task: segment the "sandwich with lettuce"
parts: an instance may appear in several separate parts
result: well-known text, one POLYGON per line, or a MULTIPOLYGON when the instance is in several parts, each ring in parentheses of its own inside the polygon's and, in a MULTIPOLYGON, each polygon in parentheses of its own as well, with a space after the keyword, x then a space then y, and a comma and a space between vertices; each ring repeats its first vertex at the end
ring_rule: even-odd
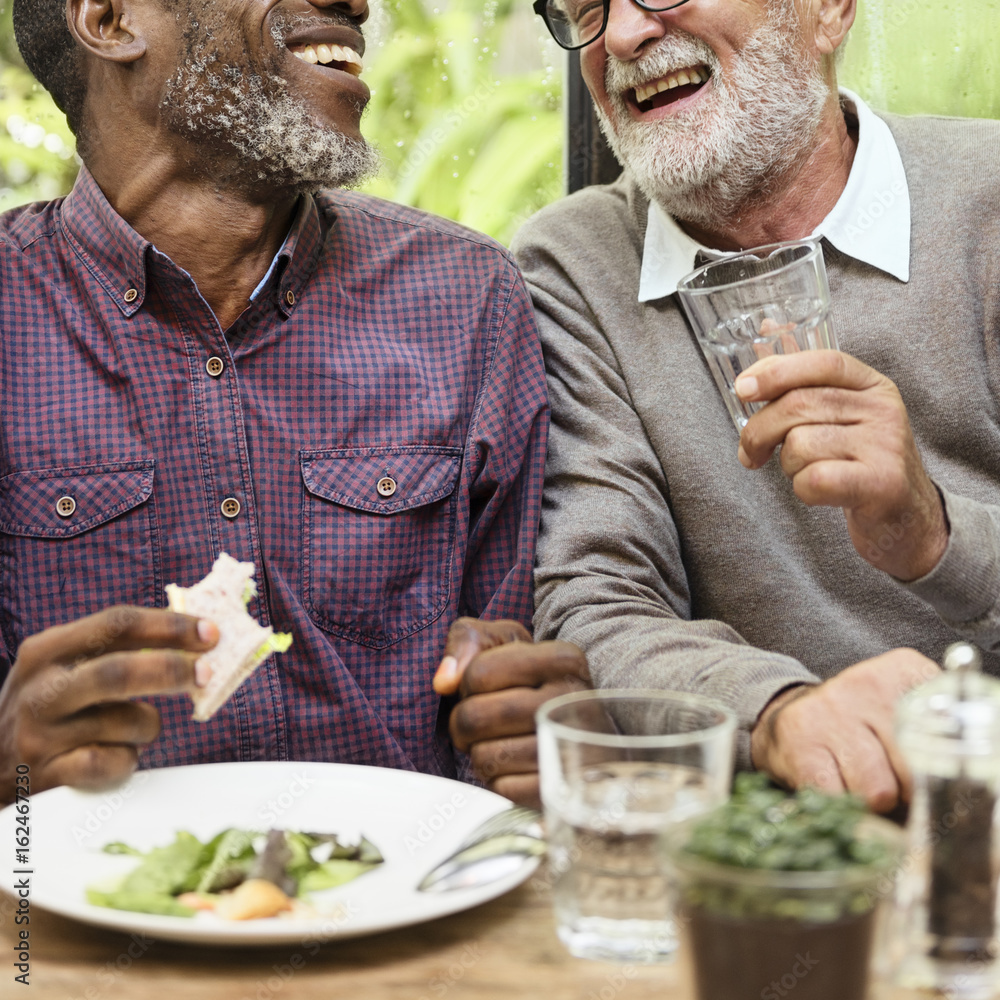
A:
POLYGON ((216 646, 202 655, 196 663, 196 675, 200 686, 192 694, 195 721, 208 721, 236 690, 271 653, 287 651, 292 642, 292 634, 277 633, 269 626, 263 626, 249 615, 246 607, 257 592, 254 577, 254 563, 238 561, 223 551, 216 559, 210 573, 194 586, 186 588, 170 583, 166 588, 169 610, 212 621, 219 629, 220 637, 216 646))

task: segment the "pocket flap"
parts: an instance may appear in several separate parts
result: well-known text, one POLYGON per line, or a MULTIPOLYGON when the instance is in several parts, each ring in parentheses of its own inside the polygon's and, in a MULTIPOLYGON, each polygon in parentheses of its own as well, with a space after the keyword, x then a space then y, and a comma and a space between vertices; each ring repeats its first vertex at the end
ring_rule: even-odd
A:
POLYGON ((75 536, 110 520, 148 500, 152 493, 154 473, 154 461, 143 461, 64 469, 17 472, 0 479, 0 530, 11 535, 25 537, 62 538, 75 536))
POLYGON ((350 508, 378 514, 391 514, 429 504, 449 496, 456 488, 461 464, 461 450, 457 448, 430 447, 348 449, 300 453, 303 480, 310 493, 350 508), (384 492, 380 492, 379 483, 392 480, 383 487, 384 492))

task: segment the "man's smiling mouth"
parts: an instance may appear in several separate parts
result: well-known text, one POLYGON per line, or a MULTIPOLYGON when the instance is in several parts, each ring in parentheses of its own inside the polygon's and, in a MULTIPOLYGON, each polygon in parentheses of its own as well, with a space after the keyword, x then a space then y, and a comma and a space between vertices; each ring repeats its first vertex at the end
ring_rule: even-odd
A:
POLYGON ((353 48, 335 44, 289 45, 289 51, 298 59, 310 64, 319 64, 341 70, 356 77, 363 72, 363 62, 361 57, 353 48))
POLYGON ((630 95, 639 111, 645 112, 677 102, 694 94, 711 78, 711 71, 705 64, 675 71, 642 85, 635 87, 630 95))

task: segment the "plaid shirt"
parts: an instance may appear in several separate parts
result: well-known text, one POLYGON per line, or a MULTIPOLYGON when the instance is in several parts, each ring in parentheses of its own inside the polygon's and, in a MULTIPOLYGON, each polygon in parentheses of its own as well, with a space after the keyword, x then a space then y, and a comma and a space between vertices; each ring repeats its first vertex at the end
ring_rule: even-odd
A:
POLYGON ((295 636, 290 652, 268 659, 209 724, 193 723, 187 697, 154 697, 165 731, 142 756, 145 767, 229 760, 293 759, 355 762, 455 775, 457 762, 446 733, 446 708, 430 686, 450 622, 459 614, 531 622, 531 578, 548 423, 544 374, 531 305, 510 255, 489 239, 442 220, 355 193, 337 192, 308 197, 261 293, 225 335, 189 275, 126 225, 85 170, 69 198, 0 215, 0 680, 26 636, 113 604, 165 606, 164 584, 191 585, 207 573, 220 550, 256 565, 259 594, 248 610, 260 620, 295 636))

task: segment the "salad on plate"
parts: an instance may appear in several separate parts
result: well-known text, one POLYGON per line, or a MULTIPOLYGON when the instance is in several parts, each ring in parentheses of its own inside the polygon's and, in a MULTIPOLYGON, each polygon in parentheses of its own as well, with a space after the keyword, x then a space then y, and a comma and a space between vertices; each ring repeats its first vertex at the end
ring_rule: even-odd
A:
POLYGON ((186 830, 177 833, 172 843, 144 852, 121 842, 107 844, 105 853, 140 857, 141 861, 123 876, 108 883, 87 887, 87 899, 93 905, 137 912, 190 918, 206 910, 225 920, 245 920, 281 916, 314 916, 310 894, 348 883, 384 863, 379 849, 362 835, 302 832, 274 829, 266 832, 229 828, 204 843, 186 830))

